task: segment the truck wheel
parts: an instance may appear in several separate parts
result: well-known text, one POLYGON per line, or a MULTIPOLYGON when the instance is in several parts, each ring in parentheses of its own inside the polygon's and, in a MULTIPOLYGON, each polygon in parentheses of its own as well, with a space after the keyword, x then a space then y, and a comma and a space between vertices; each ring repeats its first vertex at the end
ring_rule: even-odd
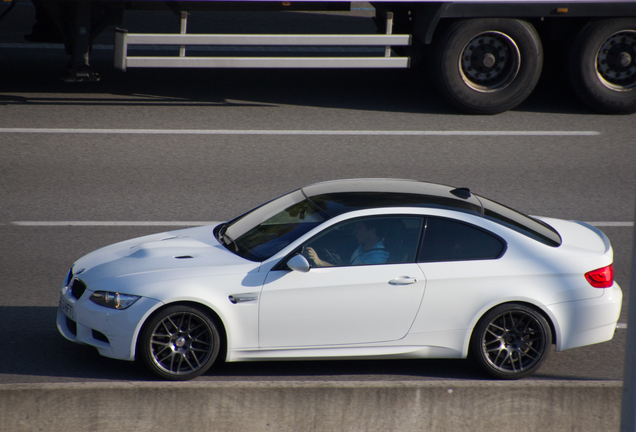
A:
POLYGON ((636 19, 608 19, 587 24, 578 35, 574 43, 569 63, 571 80, 575 91, 581 99, 593 109, 603 113, 627 113, 636 112, 636 19))
POLYGON ((458 109, 471 114, 497 114, 516 107, 528 97, 538 82, 543 64, 543 52, 540 38, 532 25, 526 22, 512 19, 473 19, 456 22, 445 33, 434 51, 434 66, 436 79, 439 89, 448 101, 458 109))

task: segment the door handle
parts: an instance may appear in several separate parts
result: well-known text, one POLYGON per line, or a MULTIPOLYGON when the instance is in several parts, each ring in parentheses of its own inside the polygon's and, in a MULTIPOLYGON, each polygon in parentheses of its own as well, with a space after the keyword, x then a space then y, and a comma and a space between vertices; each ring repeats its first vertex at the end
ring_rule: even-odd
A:
POLYGON ((418 280, 417 278, 406 276, 400 276, 388 282, 391 284, 394 285, 407 285, 416 283, 418 280))

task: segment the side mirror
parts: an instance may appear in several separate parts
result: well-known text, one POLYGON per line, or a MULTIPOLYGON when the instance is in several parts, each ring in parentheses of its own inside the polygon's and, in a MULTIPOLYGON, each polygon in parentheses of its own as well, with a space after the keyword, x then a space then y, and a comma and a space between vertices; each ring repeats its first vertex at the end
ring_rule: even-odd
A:
POLYGON ((310 270, 311 266, 308 261, 302 254, 297 254, 290 259, 289 259, 287 263, 287 267, 292 270, 304 273, 308 272, 310 270))

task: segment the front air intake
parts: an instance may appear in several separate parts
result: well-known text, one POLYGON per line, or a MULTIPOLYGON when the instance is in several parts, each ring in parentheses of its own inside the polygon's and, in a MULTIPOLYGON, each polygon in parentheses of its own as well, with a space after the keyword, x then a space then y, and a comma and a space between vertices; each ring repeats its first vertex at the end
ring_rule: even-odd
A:
POLYGON ((86 290, 86 286, 83 282, 78 279, 73 279, 70 286, 70 290, 72 295, 75 299, 80 299, 80 298, 86 290))
POLYGON ((102 333, 98 331, 93 329, 92 332, 92 337, 95 339, 109 344, 110 343, 107 337, 102 333))
POLYGON ((76 322, 67 317, 66 318, 66 324, 69 331, 69 332, 75 336, 77 336, 77 326, 76 322))

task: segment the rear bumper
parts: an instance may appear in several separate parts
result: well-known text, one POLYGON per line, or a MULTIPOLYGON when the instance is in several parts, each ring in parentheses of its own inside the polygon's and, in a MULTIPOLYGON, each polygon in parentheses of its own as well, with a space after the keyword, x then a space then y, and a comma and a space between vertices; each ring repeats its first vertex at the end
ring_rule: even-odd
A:
POLYGON ((556 344, 557 351, 608 341, 612 339, 620 313, 622 300, 622 293, 619 284, 615 283, 611 288, 604 289, 603 295, 596 298, 556 304, 548 307, 557 319, 555 323, 555 329, 557 337, 556 344))

